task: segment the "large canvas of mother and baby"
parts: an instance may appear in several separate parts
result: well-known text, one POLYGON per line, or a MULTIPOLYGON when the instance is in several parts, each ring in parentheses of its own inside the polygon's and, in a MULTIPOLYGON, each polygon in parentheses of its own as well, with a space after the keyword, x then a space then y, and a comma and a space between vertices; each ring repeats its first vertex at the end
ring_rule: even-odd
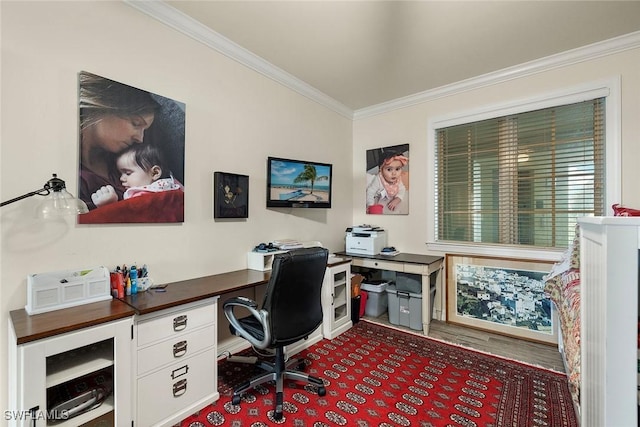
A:
POLYGON ((181 103, 159 95, 83 71, 79 75, 79 109, 80 121, 79 156, 79 196, 87 205, 90 211, 78 217, 78 222, 84 224, 115 223, 175 223, 184 221, 184 185, 185 105, 181 103))

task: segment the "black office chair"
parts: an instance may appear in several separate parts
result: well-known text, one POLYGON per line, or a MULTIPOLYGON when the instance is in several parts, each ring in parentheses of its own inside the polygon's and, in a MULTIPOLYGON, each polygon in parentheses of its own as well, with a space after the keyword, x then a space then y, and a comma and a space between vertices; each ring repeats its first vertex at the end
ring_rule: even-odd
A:
POLYGON ((256 361, 256 365, 265 370, 265 373, 242 384, 233 391, 232 404, 238 405, 244 392, 268 381, 276 381, 276 394, 274 419, 278 420, 282 419, 283 401, 283 382, 285 378, 299 380, 317 386, 318 395, 324 396, 326 392, 323 381, 319 378, 298 371, 286 369, 296 364, 300 370, 304 365, 304 359, 293 359, 285 362, 284 347, 306 338, 321 325, 323 318, 321 299, 321 290, 328 259, 328 250, 320 247, 294 249, 288 252, 274 255, 271 274, 262 306, 259 310, 255 301, 245 297, 238 297, 227 300, 223 305, 225 315, 229 321, 231 333, 246 339, 257 349, 275 349, 275 362, 256 361), (235 307, 241 307, 251 312, 249 316, 237 318, 234 313, 235 307))

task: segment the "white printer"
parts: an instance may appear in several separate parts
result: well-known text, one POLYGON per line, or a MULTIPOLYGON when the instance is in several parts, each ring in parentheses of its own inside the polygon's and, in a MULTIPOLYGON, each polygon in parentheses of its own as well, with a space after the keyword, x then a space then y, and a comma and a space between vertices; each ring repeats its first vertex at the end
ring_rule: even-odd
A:
POLYGON ((346 238, 345 249, 347 253, 370 255, 376 255, 380 253, 382 249, 387 246, 387 235, 385 231, 379 227, 367 225, 360 225, 347 228, 346 231, 346 238))

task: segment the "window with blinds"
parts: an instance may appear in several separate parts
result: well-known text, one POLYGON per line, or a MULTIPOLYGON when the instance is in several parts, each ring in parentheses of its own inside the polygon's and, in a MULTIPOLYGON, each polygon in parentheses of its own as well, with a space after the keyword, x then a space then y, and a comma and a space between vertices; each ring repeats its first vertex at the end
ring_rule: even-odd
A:
POLYGON ((435 129, 436 147, 436 239, 440 242, 459 242, 479 244, 523 245, 539 248, 566 248, 572 240, 578 217, 604 214, 604 190, 605 98, 598 99, 435 129))

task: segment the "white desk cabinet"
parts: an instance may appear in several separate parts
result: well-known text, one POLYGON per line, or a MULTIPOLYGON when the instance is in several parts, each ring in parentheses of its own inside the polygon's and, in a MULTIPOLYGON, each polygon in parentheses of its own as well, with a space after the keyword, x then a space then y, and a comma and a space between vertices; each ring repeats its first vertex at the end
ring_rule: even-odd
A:
MULTIPOLYGON (((53 425, 51 418, 58 418, 57 427, 73 427, 103 420, 112 425, 131 425, 131 388, 130 384, 131 366, 130 358, 132 317, 127 317, 122 319, 30 341, 21 345, 12 321, 9 326, 9 412, 5 412, 5 419, 9 418, 9 426, 40 426, 53 425), (98 378, 113 378, 112 392, 100 406, 70 418, 68 410, 56 410, 55 398, 73 392, 78 386, 86 384, 95 385, 80 379, 88 375, 94 375, 101 372, 106 372, 98 378)), ((86 401, 90 400, 90 393, 81 400, 86 401)), ((45 314, 42 316, 55 316, 55 314, 45 314)))
POLYGON ((135 416, 138 426, 171 426, 219 398, 217 390, 217 302, 218 296, 193 303, 185 304, 145 315, 137 316, 135 327, 135 347, 132 359, 135 360, 135 416))
POLYGON ((337 263, 333 263, 329 258, 329 263, 326 270, 322 290, 323 321, 322 330, 324 337, 328 339, 332 339, 352 327, 351 312, 351 267, 350 260, 343 260, 337 263))
POLYGON ((267 272, 246 269, 167 284, 165 292, 145 292, 123 298, 92 303, 31 316, 23 309, 10 311, 8 354, 8 405, 3 415, 10 426, 33 427, 55 426, 66 427, 107 425, 144 427, 173 425, 218 399, 217 382, 217 306, 219 296, 225 293, 267 284, 269 276, 267 272), (64 422, 48 423, 47 389, 105 369, 112 373, 114 391, 110 397, 98 407, 64 422))

